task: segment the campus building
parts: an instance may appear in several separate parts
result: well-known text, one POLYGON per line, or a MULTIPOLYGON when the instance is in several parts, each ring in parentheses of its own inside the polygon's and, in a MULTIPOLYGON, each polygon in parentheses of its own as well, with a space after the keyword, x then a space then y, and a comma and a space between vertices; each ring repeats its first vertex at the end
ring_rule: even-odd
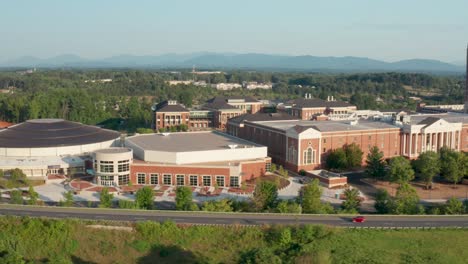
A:
POLYGON ((189 122, 189 111, 183 105, 179 104, 174 100, 167 100, 153 106, 153 115, 154 119, 153 124, 153 129, 157 131, 157 130, 162 129, 169 129, 173 127, 179 126, 183 124, 188 126, 189 122))
POLYGON ((92 152, 97 150, 114 146, 120 137, 120 133, 113 131, 104 129, 94 126, 84 125, 80 123, 68 121, 61 119, 36 119, 10 126, 7 128, 0 130, 0 170, 6 171, 17 168, 21 169, 28 177, 44 177, 49 174, 67 174, 67 171, 72 168, 78 172, 83 172, 86 167, 85 164, 92 152))
POLYGON ((283 104, 280 108, 280 110, 284 111, 293 116, 299 117, 302 120, 322 119, 325 115, 326 119, 344 119, 352 113, 357 110, 357 107, 346 102, 341 101, 337 101, 333 96, 328 96, 327 100, 317 99, 319 98, 312 98, 311 94, 305 94, 305 98, 302 98, 291 100, 283 104))
MULTIPOLYGON (((130 162, 129 183, 141 185, 178 185, 201 186, 238 187, 243 181, 258 177, 270 169, 271 159, 267 157, 267 148, 229 135, 217 132, 192 132, 190 133, 167 133, 138 135, 124 139, 126 148, 133 150, 133 158, 130 162)), ((130 160, 121 156, 121 151, 113 154, 114 150, 106 150, 105 153, 97 152, 96 156, 106 154, 105 161, 112 161, 115 169, 118 161, 130 160), (116 157, 107 157, 112 154, 116 157)), ((119 176, 119 180, 111 179, 118 185, 126 184, 126 178, 119 176)), ((97 158, 95 166, 100 165, 97 158)))

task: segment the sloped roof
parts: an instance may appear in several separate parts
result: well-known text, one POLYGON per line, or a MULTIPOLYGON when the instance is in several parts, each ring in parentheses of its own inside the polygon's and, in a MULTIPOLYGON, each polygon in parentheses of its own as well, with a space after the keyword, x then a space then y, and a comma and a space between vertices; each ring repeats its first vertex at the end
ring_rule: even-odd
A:
POLYGON ((224 110, 239 110, 240 112, 240 109, 236 108, 236 107, 229 104, 225 102, 211 102, 213 103, 208 103, 203 106, 205 108, 211 109, 224 110))
POLYGON ((227 102, 230 100, 244 100, 247 104, 248 102, 253 103, 259 103, 259 101, 258 100, 248 96, 228 96, 230 97, 222 96, 218 96, 208 100, 207 103, 223 102, 227 102))
POLYGON ((425 126, 431 125, 435 123, 441 119, 442 118, 432 117, 428 117, 424 119, 419 122, 418 124, 423 125, 427 125, 425 126))
POLYGON ((271 121, 292 120, 299 120, 299 118, 290 115, 285 113, 262 113, 258 112, 254 114, 245 114, 229 119, 230 122, 241 123, 245 121, 250 121, 254 122, 263 121, 271 121))
POLYGON ((168 101, 164 101, 156 105, 156 112, 189 112, 189 110, 184 107, 180 104, 169 104, 168 101))
POLYGON ((347 107, 354 106, 346 102, 340 101, 327 101, 320 99, 316 98, 308 99, 302 98, 298 98, 300 99, 296 99, 288 101, 288 104, 292 104, 294 107, 301 108, 310 108, 327 107, 331 107, 329 108, 336 107, 347 107))

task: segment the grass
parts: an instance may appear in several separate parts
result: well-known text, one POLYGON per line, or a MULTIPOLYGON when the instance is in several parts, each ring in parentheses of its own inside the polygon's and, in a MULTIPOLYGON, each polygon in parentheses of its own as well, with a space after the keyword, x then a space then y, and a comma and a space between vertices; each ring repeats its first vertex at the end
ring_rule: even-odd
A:
POLYGON ((61 258, 78 263, 257 263, 288 263, 454 263, 464 263, 468 257, 466 249, 468 242, 468 229, 404 230, 386 230, 344 229, 320 226, 271 226, 247 227, 233 226, 227 227, 205 226, 178 226, 170 222, 163 223, 143 222, 136 224, 133 232, 104 229, 88 228, 86 222, 75 220, 53 220, 7 217, 0 217, 0 255, 15 251, 28 260, 39 262, 61 258))

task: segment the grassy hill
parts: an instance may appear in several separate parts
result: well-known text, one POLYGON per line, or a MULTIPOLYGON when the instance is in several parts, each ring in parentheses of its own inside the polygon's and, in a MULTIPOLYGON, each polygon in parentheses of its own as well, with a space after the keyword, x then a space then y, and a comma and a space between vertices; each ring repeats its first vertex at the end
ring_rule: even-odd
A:
POLYGON ((274 226, 250 227, 178 226, 170 222, 162 223, 144 222, 133 225, 128 224, 129 230, 114 230, 103 228, 92 228, 82 221, 74 220, 52 220, 6 217, 0 217, 0 224, 0 263, 21 263, 22 258, 33 263, 270 263, 453 263, 464 263, 468 257, 466 249, 468 242, 468 230, 443 229, 431 230, 404 230, 344 229, 319 226, 274 226))

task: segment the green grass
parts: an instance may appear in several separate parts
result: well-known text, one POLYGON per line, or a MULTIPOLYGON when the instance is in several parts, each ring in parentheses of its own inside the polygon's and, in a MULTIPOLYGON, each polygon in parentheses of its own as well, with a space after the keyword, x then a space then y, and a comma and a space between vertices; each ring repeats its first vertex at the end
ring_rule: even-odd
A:
POLYGON ((465 263, 468 258, 468 229, 400 230, 344 229, 320 226, 274 226, 252 227, 178 226, 170 222, 161 224, 153 222, 144 222, 136 224, 133 232, 103 229, 87 228, 85 222, 74 220, 53 220, 7 217, 0 217, 0 256, 14 251, 27 260, 39 263, 51 261, 66 260, 76 263, 269 263, 432 263, 465 263))

